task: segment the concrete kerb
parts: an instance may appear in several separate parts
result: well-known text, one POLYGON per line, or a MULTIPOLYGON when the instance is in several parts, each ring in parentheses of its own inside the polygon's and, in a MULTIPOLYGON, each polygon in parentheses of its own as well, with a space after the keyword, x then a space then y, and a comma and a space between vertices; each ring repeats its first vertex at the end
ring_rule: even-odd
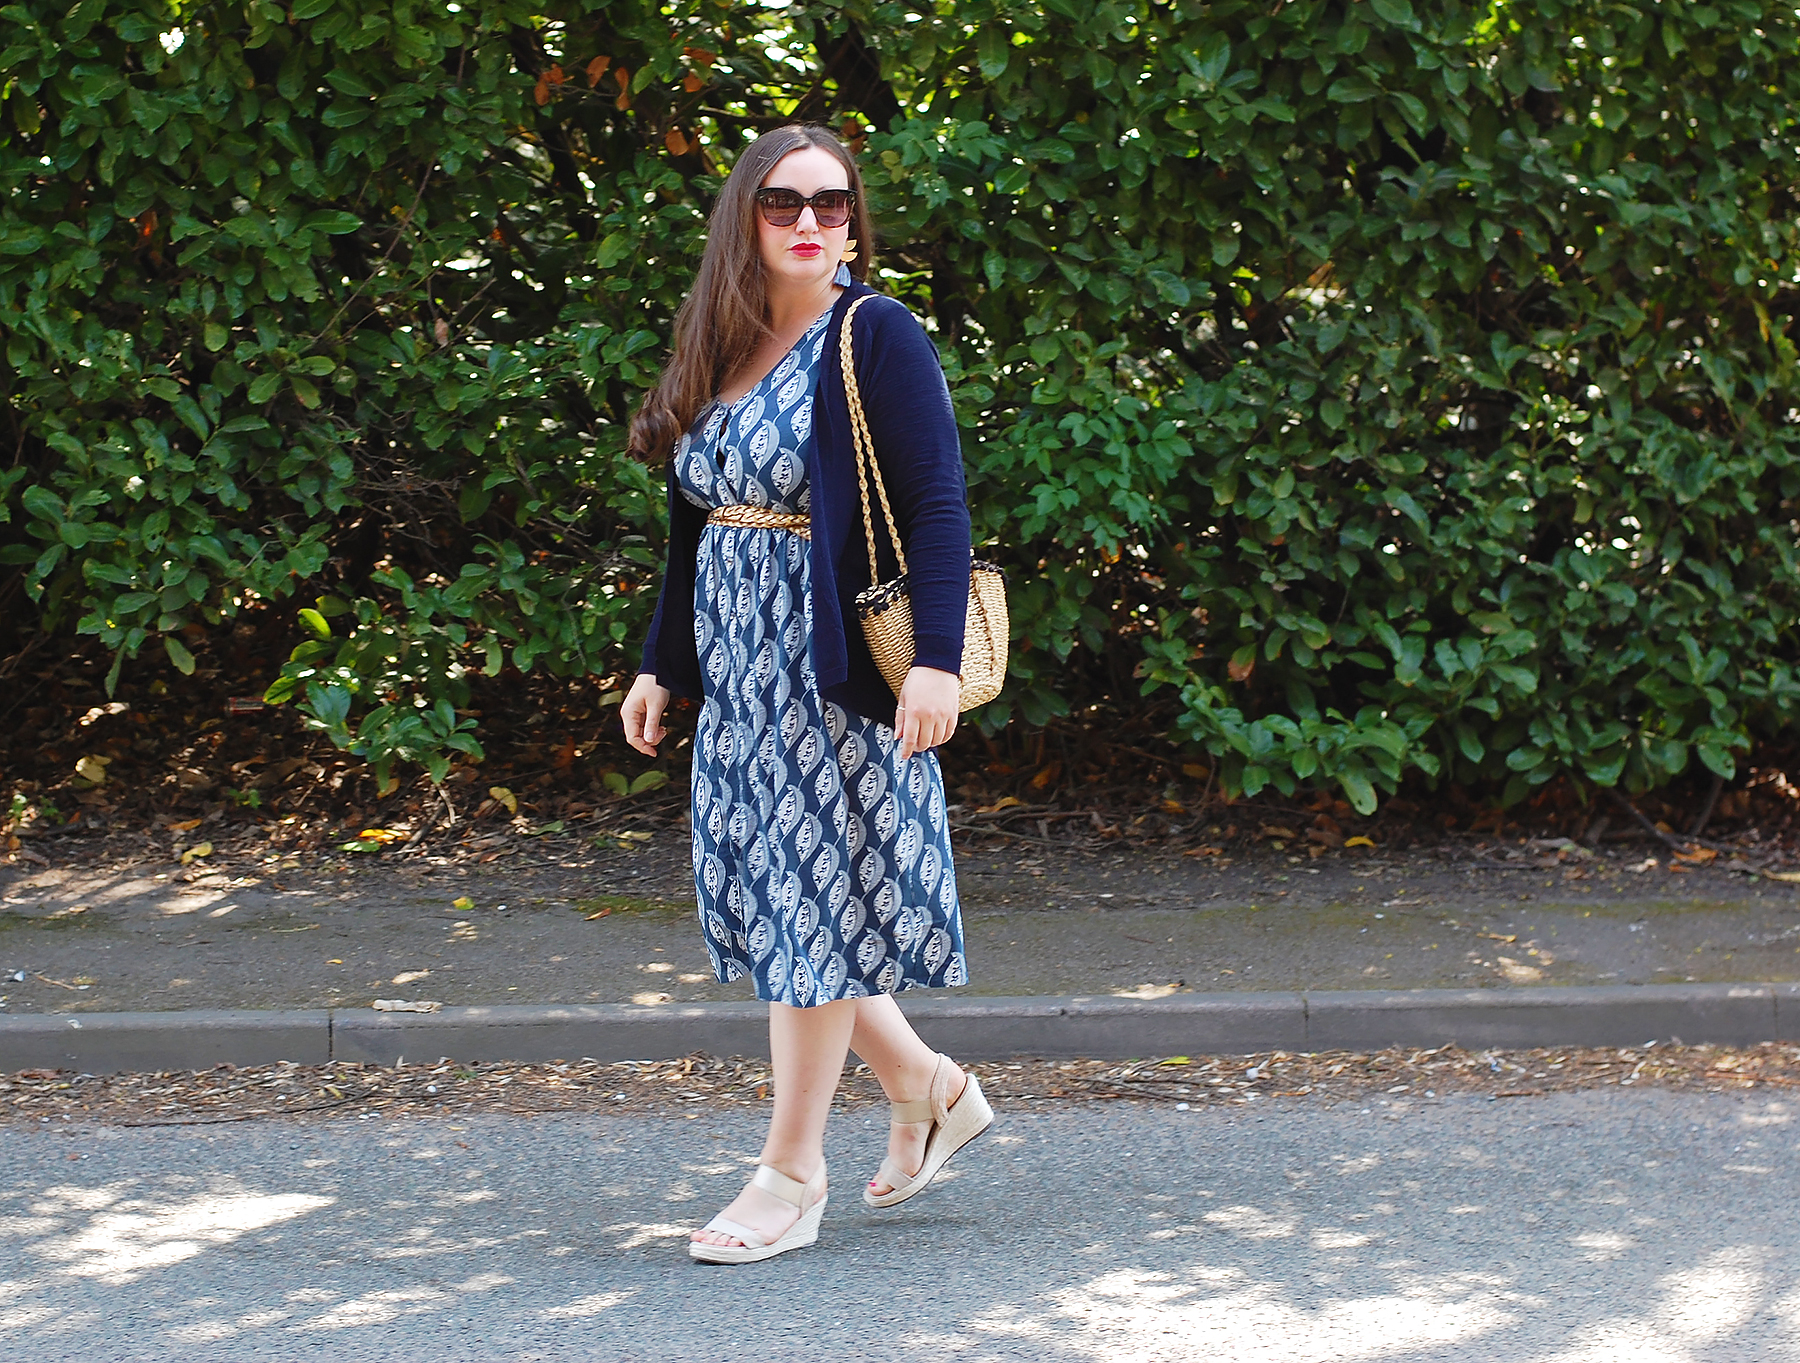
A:
MULTIPOLYGON (((1016 1057, 1121 1059, 1176 1054, 1223 1054, 1457 1044, 1465 1047, 1636 1046, 1652 1040, 1741 1045, 1800 1038, 1800 983, 1292 993, 1179 994, 1155 1000, 1108 997, 995 998, 936 992, 902 996, 901 1004, 929 1044, 970 1061, 1016 1057)), ((105 1072, 203 1069, 219 1064, 363 1062, 390 1065, 402 1059, 529 1062, 587 1057, 603 1061, 670 1058, 698 1051, 724 1055, 767 1056, 766 1007, 760 1004, 508 1005, 446 1008, 431 1014, 338 1010, 0 1015, 0 1073, 38 1067, 105 1072)))
POLYGON ((37 1014, 0 1017, 0 1071, 12 1072, 24 1069, 65 1069, 91 1073, 207 1069, 219 1064, 256 1065, 288 1061, 319 1065, 331 1060, 331 1012, 324 1010, 260 1011, 250 1009, 97 1014, 37 1014))
POLYGON ((1103 996, 1056 998, 985 998, 936 992, 922 996, 902 995, 901 1005, 925 1042, 946 1053, 975 1060, 1016 1057, 1122 1059, 1155 1055, 1241 1053, 1282 1049, 1307 1050, 1306 999, 1299 993, 1178 994, 1155 1000, 1103 996))
POLYGON ((718 1055, 768 1055, 768 1010, 766 1004, 714 1003, 655 1005, 506 1005, 445 1008, 438 1013, 422 1014, 336 1011, 332 1019, 332 1058, 391 1065, 407 1055, 416 1061, 448 1056, 471 1062, 533 1062, 587 1057, 598 1060, 665 1059, 702 1051, 718 1055))
POLYGON ((1431 1047, 1451 1042, 1467 1047, 1526 1048, 1544 1046, 1634 1046, 1652 1040, 1741 1045, 1781 1039, 1774 988, 1767 985, 1678 984, 1636 987, 1562 987, 1508 990, 1369 992, 1321 992, 1307 995, 1309 1048, 1367 1050, 1396 1045, 1431 1047))

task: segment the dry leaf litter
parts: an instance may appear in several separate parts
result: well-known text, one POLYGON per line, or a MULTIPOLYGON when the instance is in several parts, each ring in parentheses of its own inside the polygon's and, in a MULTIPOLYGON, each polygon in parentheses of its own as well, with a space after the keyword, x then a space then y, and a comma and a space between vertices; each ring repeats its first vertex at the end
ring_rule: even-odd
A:
MULTIPOLYGON (((69 1071, 27 1070, 0 1079, 0 1126, 43 1129, 71 1122, 128 1126, 176 1126, 251 1121, 604 1111, 665 1116, 757 1107, 770 1101, 772 1078, 766 1061, 695 1055, 675 1060, 515 1064, 277 1065, 96 1076, 69 1071)), ((1246 1056, 1178 1056, 1128 1062, 1040 1061, 970 1064, 993 1101, 1014 1111, 1121 1101, 1196 1109, 1283 1099, 1341 1102, 1431 1100, 1462 1093, 1505 1100, 1610 1086, 1713 1092, 1800 1088, 1800 1046, 1773 1043, 1747 1048, 1669 1045, 1493 1051, 1392 1049, 1376 1052, 1268 1053, 1246 1056)), ((865 1066, 847 1070, 837 1104, 842 1109, 885 1101, 865 1066)))

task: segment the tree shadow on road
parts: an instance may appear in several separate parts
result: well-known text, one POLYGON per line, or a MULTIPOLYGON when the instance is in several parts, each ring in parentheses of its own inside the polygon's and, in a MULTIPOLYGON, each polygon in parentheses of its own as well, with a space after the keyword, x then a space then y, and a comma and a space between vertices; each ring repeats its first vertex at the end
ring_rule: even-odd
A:
POLYGON ((1260 1114, 1093 1111, 1013 1118, 928 1196, 891 1213, 869 1213, 855 1200, 856 1179, 879 1127, 834 1133, 837 1190, 819 1246, 747 1269, 688 1264, 682 1242, 742 1180, 755 1119, 483 1118, 220 1130, 209 1141, 169 1131, 0 1135, 0 1320, 21 1357, 40 1359, 281 1358, 482 1360, 789 1359, 1231 1360, 1240 1362, 1716 1363, 1800 1357, 1800 1252, 1782 1192, 1795 1180, 1794 1104, 1738 1095, 1560 1094, 1529 1114, 1472 1101, 1427 1112, 1304 1108, 1260 1114))

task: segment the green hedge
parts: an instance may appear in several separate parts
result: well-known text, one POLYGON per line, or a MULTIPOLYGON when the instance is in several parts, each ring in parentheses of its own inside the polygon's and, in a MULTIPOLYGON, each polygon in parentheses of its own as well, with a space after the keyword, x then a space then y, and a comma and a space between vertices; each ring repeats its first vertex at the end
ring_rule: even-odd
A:
POLYGON ((868 122, 864 159, 883 237, 876 266, 935 328, 963 423, 978 532, 1013 569, 1014 677, 983 723, 1032 722, 1140 689, 1179 695, 1178 732, 1218 755, 1230 789, 1334 782, 1362 810, 1411 771, 1519 796, 1559 774, 1642 790, 1700 761, 1717 774, 1795 715, 1800 403, 1795 370, 1800 43, 1794 10, 1768 4, 1352 3, 827 5, 353 4, 30 0, 0 8, 0 326, 11 448, 0 474, 0 556, 49 629, 96 634, 125 664, 148 643, 190 668, 194 627, 270 601, 294 613, 297 651, 273 690, 379 769, 475 751, 463 705, 468 670, 614 671, 629 665, 655 583, 661 475, 621 460, 624 423, 661 354, 719 176, 747 135, 793 115, 868 122))

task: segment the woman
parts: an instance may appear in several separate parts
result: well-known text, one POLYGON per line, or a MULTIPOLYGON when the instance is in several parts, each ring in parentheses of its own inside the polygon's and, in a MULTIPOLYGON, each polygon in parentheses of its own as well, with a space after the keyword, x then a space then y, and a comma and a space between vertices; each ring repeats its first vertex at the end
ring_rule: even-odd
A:
POLYGON ((769 1009, 775 1104, 758 1171, 746 1189, 689 1243, 694 1259, 746 1263, 814 1242, 826 1200, 823 1127, 850 1046, 873 1069, 892 1104, 888 1156, 863 1193, 870 1206, 892 1206, 923 1190, 946 1160, 993 1120, 976 1079, 920 1041, 891 997, 906 988, 960 985, 967 980, 941 773, 933 750, 954 732, 970 561, 969 521, 954 416, 934 346, 910 312, 862 284, 870 226, 855 160, 828 129, 794 125, 766 133, 740 155, 713 210, 699 276, 676 321, 673 360, 632 424, 633 453, 669 463, 670 554, 640 673, 622 708, 627 741, 654 756, 672 692, 702 701, 693 750, 693 846, 700 919, 719 980, 750 976, 769 1009), (864 643, 853 600, 870 583, 840 348, 850 344, 859 391, 908 559, 917 658, 895 702, 864 643), (846 337, 844 315, 861 304, 846 337))

